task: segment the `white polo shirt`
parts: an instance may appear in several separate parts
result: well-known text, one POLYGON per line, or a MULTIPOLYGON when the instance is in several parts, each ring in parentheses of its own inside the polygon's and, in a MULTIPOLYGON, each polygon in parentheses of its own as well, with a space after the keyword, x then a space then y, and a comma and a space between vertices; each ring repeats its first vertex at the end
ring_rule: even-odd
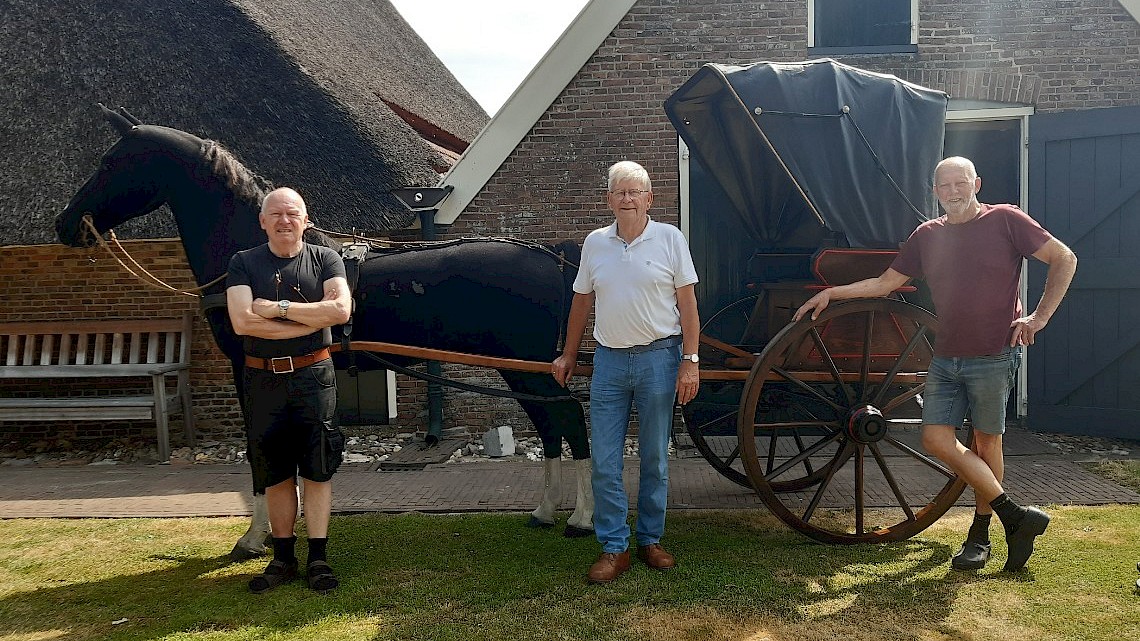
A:
POLYGON ((593 336, 599 344, 612 348, 623 348, 647 344, 657 339, 681 334, 680 316, 676 294, 678 288, 699 282, 686 240, 678 228, 650 220, 644 231, 628 246, 618 234, 617 222, 589 233, 583 245, 581 265, 573 286, 574 291, 581 294, 595 293, 595 322, 593 336))

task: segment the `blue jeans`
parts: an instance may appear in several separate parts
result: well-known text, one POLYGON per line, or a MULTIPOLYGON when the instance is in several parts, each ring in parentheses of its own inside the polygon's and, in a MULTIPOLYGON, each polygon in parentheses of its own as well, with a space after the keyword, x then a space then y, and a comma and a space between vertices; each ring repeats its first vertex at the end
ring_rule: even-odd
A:
POLYGON ((924 394, 923 423, 931 425, 949 425, 957 428, 961 426, 968 412, 974 429, 992 435, 1004 434, 1007 402, 1016 380, 1016 374, 1021 361, 1021 348, 1006 347, 1000 354, 967 358, 959 357, 934 357, 930 365, 924 394))
POLYGON ((681 350, 679 345, 638 353, 607 348, 599 345, 595 353, 590 389, 591 447, 593 455, 592 485, 595 501, 594 523, 596 535, 605 552, 624 552, 629 546, 628 499, 623 482, 625 439, 627 435, 632 404, 636 404, 639 420, 640 477, 637 505, 636 538, 638 546, 658 543, 663 535, 668 491, 668 452, 681 350))

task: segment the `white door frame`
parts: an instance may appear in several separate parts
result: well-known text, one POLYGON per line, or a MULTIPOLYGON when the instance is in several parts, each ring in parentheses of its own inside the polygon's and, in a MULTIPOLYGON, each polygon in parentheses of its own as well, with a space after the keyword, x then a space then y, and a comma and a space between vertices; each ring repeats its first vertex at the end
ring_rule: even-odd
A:
MULTIPOLYGON (((1033 107, 1025 106, 948 110, 946 122, 967 122, 1013 120, 1020 120, 1019 179, 1019 206, 1025 210, 1028 200, 1028 187, 1029 169, 1028 164, 1029 118, 1034 112, 1033 107)), ((1028 412, 1028 364, 1028 350, 1024 352, 1016 383, 1016 406, 1017 418, 1022 419, 1026 417, 1028 412)), ((1027 295, 1027 261, 1023 259, 1019 290, 1019 294, 1024 306, 1028 306, 1027 295)))

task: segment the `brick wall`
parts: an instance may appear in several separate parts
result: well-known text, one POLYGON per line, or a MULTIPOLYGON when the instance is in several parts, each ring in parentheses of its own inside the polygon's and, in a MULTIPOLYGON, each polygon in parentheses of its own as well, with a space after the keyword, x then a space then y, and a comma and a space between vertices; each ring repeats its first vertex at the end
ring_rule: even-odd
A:
MULTIPOLYGON (((616 160, 633 159, 648 167, 656 198, 651 213, 658 221, 679 223, 677 136, 661 108, 666 98, 706 62, 745 64, 761 61, 801 61, 807 59, 807 0, 752 2, 709 0, 641 0, 629 12, 540 119, 445 236, 511 235, 547 243, 568 237, 579 241, 591 230, 613 221, 603 202, 605 169, 616 160)), ((1013 2, 986 0, 921 0, 918 53, 837 58, 847 64, 890 74, 945 91, 956 98, 1033 104, 1038 113, 1140 104, 1140 25, 1114 0, 1034 0, 1013 2)))
MULTIPOLYGON (((662 102, 705 62, 744 64, 760 61, 800 61, 807 58, 807 0, 754 2, 710 0, 644 0, 635 5, 526 136, 463 215, 440 236, 505 235, 546 242, 568 238, 580 241, 591 230, 611 222, 603 201, 604 171, 614 161, 629 158, 645 164, 654 180, 654 219, 678 223, 677 138, 662 109, 662 102)), ((1043 112, 1140 104, 1140 27, 1115 0, 921 0, 918 54, 842 57, 847 64, 896 75, 950 93, 951 97, 1028 103, 1043 112)), ((0 320, 55 318, 74 313, 78 318, 178 311, 195 307, 190 299, 144 290, 104 258, 91 265, 86 251, 47 246, 0 248, 0 296, 19 305, 0 304, 0 320)), ((195 397, 205 429, 231 433, 238 423, 227 370, 200 323, 195 355, 195 397)), ((476 433, 503 423, 527 431, 531 427, 516 403, 449 390, 445 406, 445 428, 476 433)), ((426 420, 426 386, 400 378, 398 430, 423 430, 426 420)), ((190 283, 180 247, 172 241, 137 245, 144 263, 153 260, 176 282, 190 283)), ((477 369, 447 365, 444 372, 471 382, 502 385, 497 376, 477 369)))
MULTIPOLYGON (((194 394, 195 415, 202 432, 216 436, 241 434, 241 420, 234 396, 228 362, 215 347, 207 325, 197 314, 197 299, 146 287, 136 280, 101 249, 77 249, 54 245, 1 247, 0 253, 0 322, 72 319, 83 320, 153 317, 176 317, 185 312, 195 313, 191 381, 194 394)), ((60 437, 84 439, 140 434, 149 437, 155 432, 150 422, 87 422, 65 423, 24 423, 0 423, 5 434, 23 439, 60 437)), ((180 243, 174 239, 153 241, 127 241, 122 244, 148 271, 175 287, 189 288, 195 285, 180 243)), ((49 382, 52 388, 70 387, 74 393, 95 382, 49 382)), ((34 390, 37 385, 24 381, 3 381, 4 389, 34 390)), ((177 443, 182 431, 181 418, 172 421, 170 432, 177 443)))

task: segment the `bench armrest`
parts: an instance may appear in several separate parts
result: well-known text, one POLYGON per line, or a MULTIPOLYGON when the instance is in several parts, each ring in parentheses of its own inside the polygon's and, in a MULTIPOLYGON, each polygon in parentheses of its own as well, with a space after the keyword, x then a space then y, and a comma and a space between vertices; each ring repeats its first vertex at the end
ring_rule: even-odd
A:
POLYGON ((148 371, 148 374, 152 375, 158 375, 165 374, 181 370, 188 369, 190 367, 189 363, 174 363, 172 364, 162 365, 148 371))

